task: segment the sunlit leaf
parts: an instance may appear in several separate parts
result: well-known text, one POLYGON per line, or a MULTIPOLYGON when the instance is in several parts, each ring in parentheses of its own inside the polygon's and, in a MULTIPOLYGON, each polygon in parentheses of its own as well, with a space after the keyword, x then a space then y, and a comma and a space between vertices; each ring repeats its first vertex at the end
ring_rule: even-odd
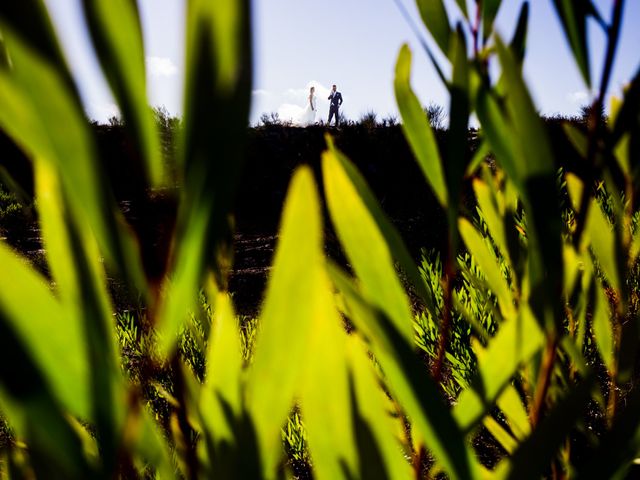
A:
POLYGON ((480 233, 465 219, 460 219, 458 224, 461 236, 486 278, 491 289, 498 299, 503 316, 507 319, 515 317, 515 310, 513 304, 513 300, 510 289, 500 270, 498 260, 495 254, 480 233))
POLYGON ((411 52, 406 44, 400 51, 396 65, 395 88, 396 99, 403 120, 402 128, 422 171, 441 204, 445 206, 447 202, 447 192, 441 160, 435 136, 432 130, 427 117, 419 101, 413 92, 410 85, 411 63, 411 52))
POLYGON ((308 348, 315 322, 331 321, 332 316, 332 305, 326 303, 327 281, 323 272, 323 257, 321 245, 322 231, 320 209, 311 171, 307 167, 297 171, 292 181, 284 208, 279 238, 272 270, 260 319, 260 326, 252 368, 247 383, 247 397, 248 407, 255 421, 260 446, 263 452, 266 472, 272 472, 281 454, 280 429, 293 406, 294 396, 299 393, 301 380, 308 361, 308 348), (282 349, 283 341, 288 345, 282 349), (305 301, 291 301, 298 298, 305 301), (331 316, 326 319, 327 311, 331 316))
POLYGON ((346 170, 346 161, 336 155, 335 151, 330 150, 323 154, 323 174, 326 198, 332 220, 342 244, 362 285, 364 294, 379 308, 387 314, 403 337, 408 340, 412 338, 412 317, 408 300, 395 270, 390 249, 380 228, 346 170))
POLYGON ((453 411, 457 422, 463 430, 468 431, 479 421, 493 404, 500 393, 523 363, 530 359, 532 355, 539 351, 544 346, 544 336, 538 324, 531 311, 526 306, 522 306, 518 313, 518 317, 503 323, 497 334, 490 342, 485 355, 479 365, 478 373, 472 381, 470 387, 462 392, 453 411))
POLYGON ((406 339, 390 319, 367 300, 344 274, 338 268, 330 268, 330 275, 338 290, 343 294, 350 318, 371 343, 373 352, 385 373, 385 377, 392 392, 427 443, 427 447, 431 450, 445 470, 460 478, 469 478, 478 468, 466 444, 462 434, 448 407, 443 403, 436 386, 430 378, 423 373, 420 362, 414 353, 411 339, 406 339))

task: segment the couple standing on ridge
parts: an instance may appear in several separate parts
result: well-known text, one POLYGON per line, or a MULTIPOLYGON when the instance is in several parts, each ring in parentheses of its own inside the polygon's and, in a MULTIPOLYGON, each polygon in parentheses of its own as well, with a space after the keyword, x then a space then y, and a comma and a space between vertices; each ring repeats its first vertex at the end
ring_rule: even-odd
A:
MULTIPOLYGON (((328 125, 330 125, 333 118, 335 117, 335 126, 338 126, 339 120, 339 109, 343 102, 343 99, 341 93, 337 91, 337 86, 334 84, 328 98, 330 102, 328 125)), ((310 92, 308 98, 308 104, 302 116, 300 123, 303 125, 311 125, 314 123, 317 110, 317 106, 315 94, 315 87, 310 87, 310 92)))

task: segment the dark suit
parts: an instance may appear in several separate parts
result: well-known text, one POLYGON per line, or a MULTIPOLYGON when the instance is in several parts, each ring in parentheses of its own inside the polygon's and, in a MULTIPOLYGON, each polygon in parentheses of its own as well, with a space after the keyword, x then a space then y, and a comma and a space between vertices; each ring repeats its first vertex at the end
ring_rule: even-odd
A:
POLYGON ((331 91, 330 96, 329 94, 328 100, 330 100, 330 108, 329 113, 328 124, 329 126, 335 114, 335 125, 338 126, 339 118, 339 109, 343 102, 342 96, 340 92, 336 91, 336 92, 331 91))

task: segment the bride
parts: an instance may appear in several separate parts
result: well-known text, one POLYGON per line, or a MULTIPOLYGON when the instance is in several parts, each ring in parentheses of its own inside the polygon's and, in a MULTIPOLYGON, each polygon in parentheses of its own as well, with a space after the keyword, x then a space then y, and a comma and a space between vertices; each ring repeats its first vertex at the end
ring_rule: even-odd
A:
POLYGON ((315 93, 315 87, 311 86, 310 89, 309 95, 307 99, 307 104, 305 108, 302 112, 296 124, 300 126, 306 126, 314 124, 317 110, 317 103, 315 93))

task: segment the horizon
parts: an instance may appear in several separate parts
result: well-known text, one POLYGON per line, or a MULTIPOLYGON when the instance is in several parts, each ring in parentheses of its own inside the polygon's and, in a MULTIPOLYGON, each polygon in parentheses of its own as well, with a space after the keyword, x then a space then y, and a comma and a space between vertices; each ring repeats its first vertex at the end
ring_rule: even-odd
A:
MULTIPOLYGON (((315 85, 318 102, 317 120, 327 121, 328 103, 322 94, 335 82, 345 101, 341 113, 348 119, 357 120, 369 112, 375 112, 379 119, 398 115, 393 92, 393 77, 397 53, 403 43, 408 43, 413 52, 413 86, 423 105, 439 104, 448 112, 448 97, 420 43, 393 0, 372 0, 365 9, 361 3, 329 0, 319 9, 310 1, 278 0, 252 0, 253 13, 254 74, 249 125, 256 125, 263 114, 278 113, 283 120, 305 106, 309 86, 315 85)), ((550 1, 530 2, 529 29, 524 71, 536 105, 542 115, 575 115, 594 98, 580 78, 550 1)), ((185 1, 163 0, 139 0, 139 4, 145 45, 149 105, 165 108, 172 116, 181 116, 184 63, 183 42, 185 1)), ((88 117, 103 124, 119 112, 92 51, 79 0, 45 0, 72 72, 78 84, 88 117)), ((632 78, 639 66, 637 47, 640 43, 640 30, 634 28, 634 20, 640 18, 640 2, 627 2, 616 63, 614 67, 608 97, 621 94, 623 86, 632 78)), ((592 72, 598 72, 604 54, 603 33, 595 21, 589 20, 588 33, 594 48, 590 53, 592 72)), ((503 26, 513 25, 523 0, 506 2, 497 16, 497 28, 507 40, 513 33, 503 26)), ((415 3, 410 0, 399 0, 416 23, 421 25, 415 3)), ((610 15, 609 1, 599 0, 594 2, 606 21, 610 15)), ((456 21, 462 16, 453 0, 445 0, 446 7, 456 21)), ((434 43, 424 28, 420 27, 420 35, 433 47, 434 43)), ((598 86, 600 78, 594 78, 594 89, 598 86)), ((444 59, 435 48, 437 59, 444 59)))

